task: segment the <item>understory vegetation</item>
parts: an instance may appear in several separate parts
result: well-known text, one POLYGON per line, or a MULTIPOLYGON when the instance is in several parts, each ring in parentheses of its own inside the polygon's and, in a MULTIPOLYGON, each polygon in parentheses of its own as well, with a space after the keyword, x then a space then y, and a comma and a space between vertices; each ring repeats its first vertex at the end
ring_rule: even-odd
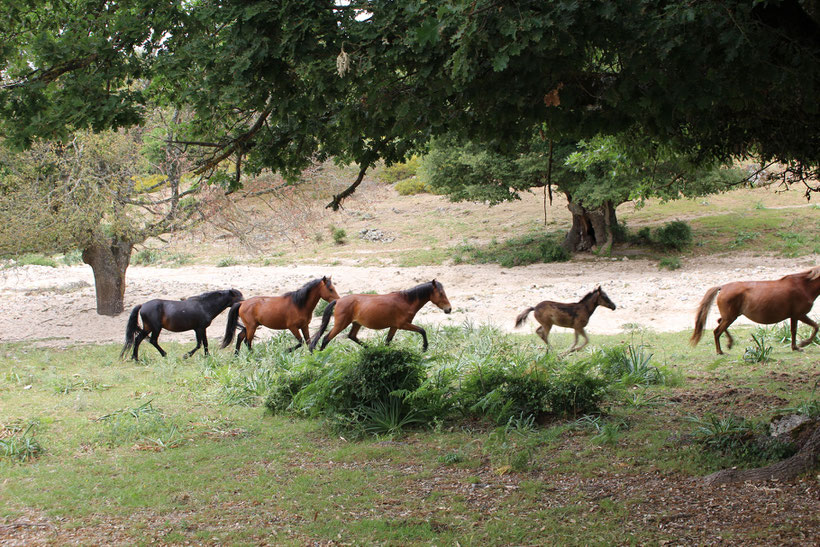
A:
MULTIPOLYGON (((288 541, 339 535, 354 542, 456 538, 475 509, 442 491, 441 503, 455 506, 446 528, 427 536, 404 536, 407 531, 382 529, 376 521, 364 519, 354 529, 345 524, 344 509, 321 502, 323 489, 311 492, 306 483, 332 481, 334 495, 351 496, 346 506, 362 512, 368 504, 364 491, 394 488, 405 480, 516 484, 517 504, 534 508, 552 476, 584 477, 627 465, 629 474, 661 473, 689 477, 731 466, 753 467, 794 454, 794 446, 766 435, 771 416, 789 413, 817 417, 820 404, 816 391, 815 345, 802 354, 791 353, 783 325, 762 329, 737 329, 738 341, 765 336, 770 363, 748 363, 740 349, 716 360, 708 343, 690 351, 683 335, 634 332, 628 335, 595 337, 599 345, 566 359, 549 350, 533 335, 509 335, 487 326, 457 327, 428 327, 431 349, 422 355, 415 336, 399 335, 393 346, 383 346, 377 333, 364 349, 342 339, 320 352, 285 351, 293 342, 284 334, 254 345, 253 352, 222 352, 182 361, 183 345, 170 343, 166 360, 147 348, 140 363, 118 361, 118 348, 111 345, 32 350, 23 344, 0 345, 0 467, 8 478, 6 516, 33 508, 83 521, 89 513, 116 514, 127 508, 163 513, 179 508, 182 495, 198 508, 196 519, 207 519, 214 499, 222 506, 229 491, 276 511, 296 502, 299 515, 328 514, 325 525, 309 518, 292 526, 288 541), (268 482, 278 483, 281 496, 271 500, 268 482), (398 469, 412 469, 411 478, 401 479, 398 469), (90 473, 96 477, 93 485, 83 478, 90 473), (114 465, 117 473, 99 471, 114 465), (727 384, 745 387, 726 391, 727 384)), ((602 516, 583 537, 616 539, 606 531, 621 521, 602 516)), ((526 527, 534 537, 555 537, 548 530, 560 521, 559 513, 546 513, 538 528, 526 527)), ((480 526, 480 537, 489 541, 516 542, 508 531, 480 526)), ((258 537, 258 531, 246 530, 218 536, 222 542, 258 537)), ((496 510, 523 523, 501 495, 496 510)), ((655 541, 668 536, 644 527, 638 537, 655 541)), ((557 348, 569 343, 571 333, 553 333, 557 348)), ((176 526, 177 540, 194 537, 176 526)), ((411 498, 399 503, 413 507, 411 498)))

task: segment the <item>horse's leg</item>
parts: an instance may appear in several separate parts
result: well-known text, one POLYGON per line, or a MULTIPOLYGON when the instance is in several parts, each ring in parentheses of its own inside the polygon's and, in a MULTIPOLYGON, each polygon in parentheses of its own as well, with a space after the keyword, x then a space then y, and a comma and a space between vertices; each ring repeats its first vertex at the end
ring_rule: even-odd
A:
POLYGON ((577 330, 574 330, 574 340, 572 346, 568 349, 564 351, 561 355, 564 356, 574 352, 581 348, 577 347, 579 334, 579 329, 575 329, 577 330))
MULTIPOLYGON (((820 328, 818 324, 809 318, 808 315, 804 315, 798 318, 801 321, 807 324, 813 328, 812 334, 805 340, 799 344, 799 347, 805 347, 812 343, 820 328)), ((794 335, 793 340, 794 342, 794 335)))
POLYGON ((155 330, 157 331, 152 331, 150 336, 149 341, 160 353, 163 358, 168 354, 158 345, 158 338, 161 329, 155 330))
POLYGON ((411 323, 407 323, 396 327, 402 330, 406 330, 419 333, 423 339, 423 352, 428 349, 428 341, 425 329, 411 323))
POLYGON ((731 350, 734 344, 734 340, 733 337, 727 327, 727 329, 724 332, 727 338, 727 349, 731 350))
POLYGON ((727 331, 729 327, 737 317, 737 315, 732 316, 728 315, 718 319, 718 326, 714 330, 714 335, 717 354, 724 354, 721 348, 719 340, 720 336, 725 332, 727 332, 727 336, 729 340, 728 345, 729 350, 733 344, 733 340, 731 336, 727 331))
POLYGON ((299 329, 294 327, 289 329, 291 332, 296 338, 298 342, 295 346, 292 347, 287 350, 288 352, 292 352, 299 348, 303 343, 303 339, 300 333, 299 329))
POLYGON ((551 330, 552 324, 543 325, 543 324, 536 329, 536 334, 538 334, 541 339, 549 346, 548 338, 551 330))
MULTIPOLYGON (((584 343, 580 346, 575 349, 575 351, 578 351, 582 349, 589 343, 589 339, 586 333, 584 328, 581 328, 580 331, 581 337, 582 335, 584 339, 584 343)), ((577 336, 579 331, 576 331, 576 338, 577 340, 577 336)))
POLYGON ((134 342, 132 358, 133 360, 138 361, 138 349, 140 344, 147 335, 148 335, 149 331, 143 330, 139 330, 135 338, 134 342))
POLYGON ((238 355, 240 351, 242 343, 246 340, 246 331, 244 327, 240 327, 240 331, 237 335, 237 340, 235 348, 235 355, 238 355))
POLYGON ((389 345, 397 331, 397 328, 393 327, 391 327, 387 335, 385 342, 386 345, 389 345))
POLYGON ((356 322, 352 322, 351 329, 347 337, 362 346, 366 345, 357 338, 357 334, 362 325, 356 322))
POLYGON ((324 337, 320 350, 324 350, 330 340, 331 340, 349 325, 352 321, 352 317, 348 317, 344 318, 340 317, 337 318, 333 327, 329 333, 324 337))
POLYGON ((207 356, 207 342, 205 338, 205 329, 195 329, 196 341, 196 346, 192 350, 185 354, 183 358, 188 358, 192 356, 203 344, 203 339, 205 339, 206 351, 207 356))

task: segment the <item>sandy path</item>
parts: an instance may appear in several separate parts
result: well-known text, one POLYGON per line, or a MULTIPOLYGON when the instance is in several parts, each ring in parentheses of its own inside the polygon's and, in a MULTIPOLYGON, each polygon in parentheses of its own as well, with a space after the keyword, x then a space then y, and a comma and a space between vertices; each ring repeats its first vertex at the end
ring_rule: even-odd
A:
MULTIPOLYGON (((242 290, 245 296, 282 294, 319 275, 332 275, 340 295, 370 290, 385 292, 406 288, 435 277, 443 283, 454 309, 449 316, 429 304, 417 315, 417 322, 431 324, 492 323, 505 330, 512 330, 514 317, 523 309, 545 299, 573 302, 600 283, 618 307, 615 311, 600 309, 593 315, 587 330, 591 333, 618 333, 631 324, 657 331, 684 331, 692 328, 694 311, 706 289, 732 280, 773 279, 820 264, 820 255, 793 259, 740 256, 685 261, 684 267, 676 271, 658 270, 655 261, 590 259, 558 264, 541 264, 510 269, 489 265, 428 266, 411 268, 298 265, 283 267, 232 267, 190 266, 175 269, 131 266, 127 275, 126 310, 151 298, 178 298, 220 288, 234 287, 242 290)), ((0 318, 0 341, 39 340, 50 345, 64 345, 76 342, 121 342, 128 314, 110 317, 96 315, 92 272, 89 266, 59 267, 27 266, 0 271, 0 296, 2 303, 0 318)), ((209 328, 209 338, 213 347, 224 332, 225 316, 224 312, 209 328)), ((193 342, 192 333, 178 334, 164 332, 160 338, 193 342)), ((534 331, 532 318, 520 332, 534 331)), ((707 327, 713 328, 716 313, 714 309, 707 327)), ((318 318, 310 329, 318 328, 318 318)))

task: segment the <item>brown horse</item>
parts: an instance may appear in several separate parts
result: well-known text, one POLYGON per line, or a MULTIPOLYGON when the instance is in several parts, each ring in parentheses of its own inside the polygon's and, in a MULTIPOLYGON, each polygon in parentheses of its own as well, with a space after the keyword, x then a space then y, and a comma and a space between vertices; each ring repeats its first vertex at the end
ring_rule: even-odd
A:
POLYGON ((411 323, 417 313, 429 300, 449 315, 451 306, 441 283, 435 280, 424 283, 410 289, 382 295, 374 294, 356 294, 348 295, 328 305, 324 313, 321 326, 309 348, 314 349, 333 315, 334 319, 334 327, 324 338, 321 349, 325 348, 329 342, 344 329, 352 323, 348 337, 358 344, 363 345, 357 337, 357 333, 362 326, 376 330, 390 328, 385 342, 389 344, 398 329, 411 331, 420 333, 423 339, 423 351, 427 350, 428 342, 425 330, 411 323))
POLYGON ((695 327, 690 342, 694 346, 699 342, 711 306, 716 297, 719 311, 721 316, 718 320, 718 326, 713 330, 717 354, 723 354, 719 340, 720 336, 725 332, 728 338, 728 349, 732 347, 733 339, 727 328, 742 314, 756 323, 771 324, 790 319, 791 335, 791 349, 796 351, 812 342, 818 331, 818 325, 807 316, 815 300, 820 294, 820 265, 804 272, 788 275, 778 280, 768 281, 750 281, 734 282, 710 288, 701 301, 697 312, 695 327), (795 339, 799 320, 813 327, 812 335, 798 346, 795 339))
POLYGON ((522 325, 531 311, 535 310, 534 318, 541 324, 535 331, 549 347, 548 336, 553 325, 574 329, 575 335, 574 342, 571 348, 564 353, 569 353, 580 350, 588 344, 589 340, 583 328, 588 324, 590 317, 599 305, 615 311, 616 307, 599 285, 595 290, 587 294, 577 303, 561 303, 549 301, 542 301, 534 307, 528 308, 516 317, 515 327, 522 325), (577 346, 579 334, 583 336, 585 341, 581 346, 577 346))
POLYGON ((249 350, 257 328, 261 325, 276 330, 290 330, 299 343, 289 351, 297 349, 303 343, 310 343, 309 325, 313 312, 320 298, 328 302, 335 301, 339 296, 329 277, 323 277, 309 282, 296 291, 289 292, 281 296, 268 297, 264 296, 253 297, 231 307, 225 333, 221 347, 225 348, 232 342, 237 326, 241 329, 237 339, 235 353, 239 352, 243 340, 249 350), (237 325, 240 317, 244 325, 237 325))

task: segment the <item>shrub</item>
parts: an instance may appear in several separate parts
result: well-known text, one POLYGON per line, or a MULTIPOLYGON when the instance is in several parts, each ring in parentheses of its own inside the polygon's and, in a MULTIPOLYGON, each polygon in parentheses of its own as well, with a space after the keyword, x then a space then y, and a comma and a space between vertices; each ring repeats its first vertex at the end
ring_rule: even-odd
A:
POLYGON ((4 438, 0 438, 0 459, 5 459, 22 462, 30 461, 38 457, 43 451, 42 447, 35 438, 33 430, 35 424, 31 423, 24 431, 22 428, 12 428, 12 434, 4 438))
POLYGON ((330 229, 332 237, 336 245, 342 245, 346 243, 346 239, 347 235, 345 230, 331 225, 330 229))
POLYGON ((681 250, 691 245, 693 238, 690 226, 685 221, 672 221, 655 230, 653 241, 664 248, 677 250, 681 250))
POLYGON ((566 261, 570 259, 570 254, 556 241, 552 235, 544 234, 530 234, 499 243, 494 240, 485 246, 462 245, 455 248, 454 263, 497 263, 504 267, 511 267, 541 262, 545 263, 566 261))
POLYGON ((642 346, 629 345, 623 346, 610 347, 599 350, 589 361, 590 365, 597 365, 604 377, 612 381, 616 381, 625 386, 665 384, 667 380, 668 372, 650 364, 653 354, 647 354, 642 346))
POLYGON ((394 187, 399 194, 403 196, 410 195, 415 195, 421 193, 428 193, 430 190, 427 184, 420 179, 415 177, 413 177, 396 183, 394 187))
POLYGON ((414 156, 405 162, 401 163, 395 163, 389 166, 385 166, 379 171, 377 176, 381 182, 388 183, 392 183, 405 180, 416 176, 422 158, 414 156))
POLYGON ((16 259, 16 265, 20 266, 31 265, 35 265, 51 267, 57 267, 57 263, 53 258, 47 257, 41 254, 33 253, 28 253, 20 256, 16 259))
POLYGON ((75 251, 70 251, 64 254, 62 258, 62 262, 67 266, 71 266, 82 263, 82 250, 73 250, 75 251))
POLYGON ((131 256, 130 263, 133 265, 144 265, 144 266, 156 264, 160 261, 161 253, 159 250, 150 248, 144 248, 131 256))
POLYGON ((226 257, 219 260, 216 265, 218 267, 227 267, 234 266, 238 264, 238 260, 236 258, 232 257, 226 257))
POLYGON ((552 379, 546 397, 547 402, 552 413, 558 416, 576 416, 580 414, 589 414, 599 412, 599 404, 606 392, 608 382, 604 379, 593 376, 582 368, 574 368, 562 372, 552 379))

